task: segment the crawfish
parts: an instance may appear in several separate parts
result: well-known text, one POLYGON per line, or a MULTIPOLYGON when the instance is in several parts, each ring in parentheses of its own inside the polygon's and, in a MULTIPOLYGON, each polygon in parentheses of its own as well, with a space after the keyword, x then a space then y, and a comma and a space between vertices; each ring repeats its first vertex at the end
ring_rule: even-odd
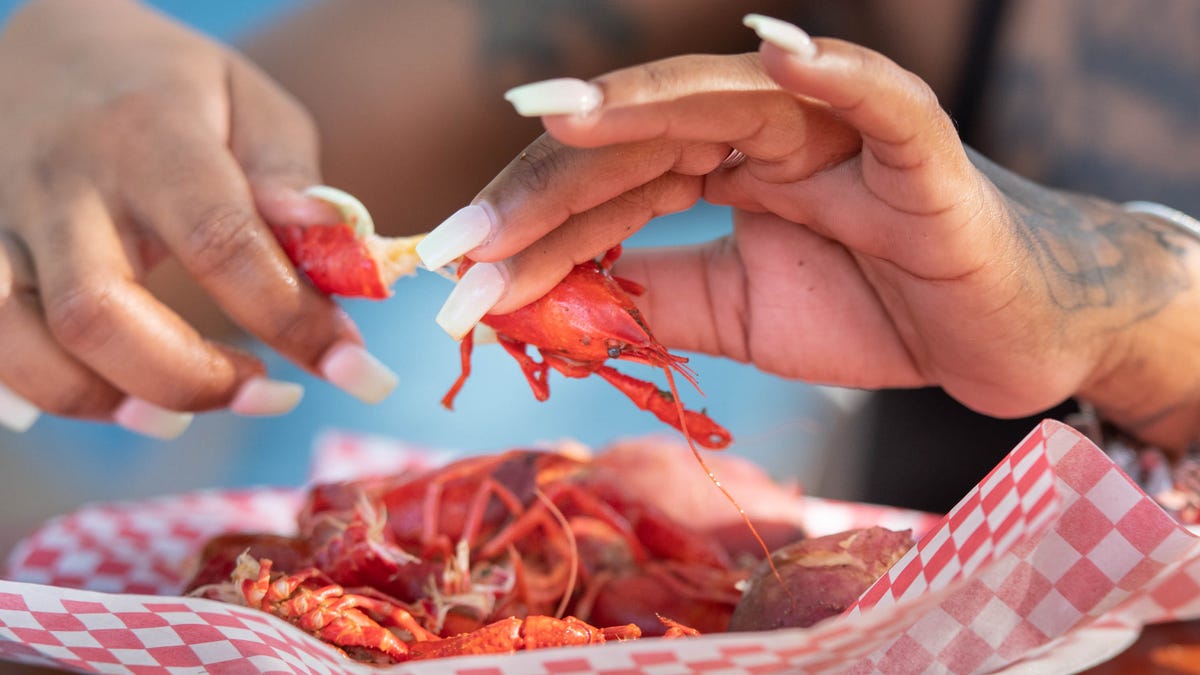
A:
MULTIPOLYGON (((549 396, 548 372, 551 367, 569 378, 584 378, 596 373, 627 396, 640 408, 650 412, 702 446, 715 449, 725 448, 731 441, 730 433, 702 412, 686 410, 678 400, 673 373, 679 374, 695 387, 695 376, 686 365, 688 358, 672 354, 655 338, 629 295, 640 295, 644 290, 633 281, 612 275, 611 266, 621 253, 620 245, 609 250, 601 259, 576 265, 569 274, 543 297, 509 314, 488 314, 480 321, 494 330, 502 347, 518 362, 536 399, 544 402, 549 396), (608 359, 619 359, 661 367, 668 378, 669 390, 662 390, 651 383, 630 377, 605 364, 608 359), (537 362, 527 352, 529 346, 535 347, 543 360, 537 362)), ((449 409, 469 375, 474 331, 470 331, 460 343, 462 373, 441 401, 449 409)), ((458 266, 460 276, 473 263, 467 259, 458 266)))
POLYGON ((722 629, 738 597, 734 589, 745 573, 733 567, 723 545, 667 517, 653 505, 632 499, 623 489, 618 476, 594 463, 554 452, 515 450, 493 455, 467 457, 439 469, 386 481, 336 484, 314 488, 299 521, 312 549, 314 564, 342 585, 371 586, 407 602, 427 601, 436 631, 450 622, 462 631, 509 614, 564 614, 571 610, 585 620, 608 623, 612 615, 652 633, 663 629, 655 614, 660 612, 695 623, 702 629, 722 629), (654 605, 643 601, 647 595, 623 595, 641 577, 656 579, 659 588, 678 578, 705 579, 704 588, 676 584, 674 595, 654 596, 654 605))
MULTIPOLYGON (((302 623, 322 637, 336 637, 328 624, 361 626, 362 615, 386 627, 405 627, 414 622, 424 631, 443 637, 478 631, 505 617, 572 616, 598 626, 633 625, 653 636, 673 628, 658 617, 664 614, 705 632, 724 630, 738 598, 737 584, 746 578, 747 569, 734 565, 721 542, 671 518, 653 504, 631 497, 617 473, 592 461, 547 451, 514 450, 498 454, 468 457, 431 471, 315 486, 299 515, 297 537, 226 535, 207 545, 200 575, 189 584, 189 591, 213 597, 205 588, 224 588, 235 563, 247 550, 252 558, 275 556, 286 562, 268 570, 283 576, 268 579, 259 569, 242 570, 239 589, 251 578, 258 589, 249 604, 302 623), (354 615, 337 619, 337 612, 354 615)), ((245 593, 220 592, 235 601, 245 593)))
MULTIPOLYGON (((622 252, 619 244, 599 259, 577 265, 546 295, 518 310, 504 315, 487 314, 481 322, 494 330, 501 345, 519 364, 537 400, 544 401, 549 395, 547 376, 550 367, 569 377, 601 376, 639 406, 683 433, 699 465, 731 504, 742 511, 733 496, 720 484, 694 445, 717 449, 727 447, 732 439, 730 433, 703 413, 685 409, 679 399, 673 373, 677 373, 698 389, 686 358, 670 353, 652 334, 630 297, 644 292, 636 282, 611 275, 612 265, 622 252), (623 359, 663 368, 669 391, 622 373, 604 363, 609 359, 623 359), (532 345, 543 359, 536 362, 526 351, 532 345)), ((389 238, 377 236, 368 212, 359 201, 346 193, 321 186, 311 194, 338 207, 347 222, 323 231, 319 228, 273 227, 286 253, 321 291, 381 299, 389 294, 388 286, 399 276, 415 273, 417 262, 415 247, 421 237, 389 238)), ((469 376, 475 329, 461 340, 461 374, 441 401, 448 409, 469 376)), ((765 553, 770 553, 754 525, 742 514, 747 528, 765 553)), ((463 259, 456 273, 462 275, 473 262, 463 259)))
MULTIPOLYGON (((333 582, 320 570, 309 567, 292 574, 272 572, 272 561, 241 554, 232 577, 243 604, 274 614, 335 645, 360 660, 386 663, 464 655, 503 653, 539 648, 603 643, 608 640, 627 640, 641 637, 641 630, 634 625, 599 628, 573 617, 558 618, 546 616, 509 617, 466 632, 444 638, 426 629, 411 608, 369 588, 351 591, 333 582)), ((694 636, 695 631, 673 621, 664 620, 668 627, 667 637, 694 636)))

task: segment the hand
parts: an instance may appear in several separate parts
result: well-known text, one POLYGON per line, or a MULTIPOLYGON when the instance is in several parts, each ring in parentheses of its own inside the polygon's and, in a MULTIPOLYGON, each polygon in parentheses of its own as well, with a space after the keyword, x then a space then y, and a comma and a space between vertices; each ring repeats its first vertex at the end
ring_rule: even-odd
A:
POLYGON ((810 38, 790 25, 763 18, 750 21, 767 41, 757 55, 682 57, 610 73, 590 83, 554 80, 510 92, 519 110, 543 116, 547 132, 422 245, 429 264, 463 253, 478 261, 448 300, 440 319, 451 334, 463 332, 486 311, 508 312, 541 295, 573 266, 618 243, 654 216, 687 208, 699 199, 735 206, 733 236, 699 247, 627 252, 615 272, 647 286, 640 302, 659 340, 671 347, 725 355, 784 376, 854 387, 941 386, 969 407, 994 416, 1032 415, 1099 383, 1119 366, 1113 347, 1128 343, 1128 326, 1144 311, 1166 307, 1172 294, 1137 285, 1162 261, 1164 276, 1187 278, 1181 263, 1114 205, 1056 193, 1017 179, 969 153, 926 84, 877 53, 843 41, 810 38), (1112 242, 1097 235, 1095 223, 1111 223, 1140 254, 1120 277, 1111 275, 1112 242), (739 166, 722 167, 732 147, 747 157, 739 166))
POLYGON ((305 112, 241 57, 130 1, 91 3, 35 0, 13 16, 0 39, 0 100, 5 101, 0 200, 0 384, 38 408, 60 415, 116 422, 147 434, 168 437, 181 432, 191 417, 184 413, 228 406, 244 414, 277 414, 292 408, 301 396, 299 385, 265 379, 263 365, 251 355, 207 340, 142 285, 148 270, 173 255, 230 317, 280 353, 365 399, 378 401, 394 384, 391 374, 368 355, 356 330, 335 304, 303 283, 276 243, 266 223, 314 224, 336 222, 336 210, 301 195, 299 189, 320 183, 315 129, 305 112))

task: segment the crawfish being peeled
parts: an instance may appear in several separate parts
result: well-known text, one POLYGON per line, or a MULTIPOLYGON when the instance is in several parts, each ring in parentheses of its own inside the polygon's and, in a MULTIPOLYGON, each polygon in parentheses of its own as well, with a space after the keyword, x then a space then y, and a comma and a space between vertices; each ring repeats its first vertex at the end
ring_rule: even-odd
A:
MULTIPOLYGON (((516 311, 502 315, 488 314, 480 321, 494 330, 501 345, 519 364, 537 400, 544 401, 549 397, 548 372, 551 367, 567 377, 582 378, 596 373, 641 407, 682 432, 691 441, 714 450, 729 446, 731 434, 703 413, 684 409, 678 398, 673 373, 678 373, 696 387, 695 375, 686 367, 687 358, 670 353, 654 336, 630 296, 644 292, 635 282, 611 275, 611 267, 622 251, 618 245, 600 259, 576 265, 562 281, 541 298, 516 311), (662 390, 648 382, 625 375, 605 363, 609 359, 622 359, 662 368, 668 379, 669 390, 662 390), (536 362, 526 351, 532 345, 543 359, 536 362)), ((461 341, 462 373, 442 400, 448 409, 469 375, 474 331, 461 341)), ((464 260, 459 269, 461 275, 472 263, 464 260)))
MULTIPOLYGON (((568 377, 583 378, 596 373, 636 403, 704 447, 719 449, 730 445, 731 434, 703 413, 686 410, 679 401, 672 372, 679 374, 696 387, 695 375, 686 367, 687 359, 671 353, 657 341, 629 296, 643 292, 634 282, 611 275, 610 268, 622 250, 616 246, 598 261, 579 264, 545 296, 521 309, 505 315, 486 315, 481 322, 494 330, 502 346, 517 360, 535 396, 540 402, 549 398, 548 372, 551 367, 568 377), (662 368, 668 379, 669 390, 662 390, 648 382, 625 375, 605 363, 609 359, 628 360, 662 368), (538 350, 542 359, 539 363, 526 353, 529 346, 538 350)), ((390 295, 390 286, 398 277, 415 274, 419 262, 414 249, 422 236, 395 238, 377 236, 368 211, 353 195, 319 185, 307 193, 337 207, 346 221, 335 225, 303 226, 274 225, 273 230, 286 255, 319 291, 337 295, 382 299, 390 295)), ((441 402, 449 409, 469 375, 474 330, 461 340, 461 374, 441 402)), ((457 271, 463 274, 472 262, 463 260, 457 271)))

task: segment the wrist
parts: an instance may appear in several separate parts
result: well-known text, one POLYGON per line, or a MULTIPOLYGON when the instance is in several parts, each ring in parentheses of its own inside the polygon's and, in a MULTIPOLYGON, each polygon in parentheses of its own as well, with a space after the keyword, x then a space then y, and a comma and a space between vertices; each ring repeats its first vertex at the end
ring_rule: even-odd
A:
POLYGON ((1177 457, 1200 440, 1200 223, 1168 207, 1140 202, 1126 205, 1133 223, 1160 241, 1164 255, 1138 260, 1143 276, 1142 283, 1173 289, 1167 302, 1155 307, 1144 307, 1112 332, 1107 346, 1092 374, 1076 394, 1078 399, 1093 406, 1100 417, 1141 442, 1157 446, 1177 457))

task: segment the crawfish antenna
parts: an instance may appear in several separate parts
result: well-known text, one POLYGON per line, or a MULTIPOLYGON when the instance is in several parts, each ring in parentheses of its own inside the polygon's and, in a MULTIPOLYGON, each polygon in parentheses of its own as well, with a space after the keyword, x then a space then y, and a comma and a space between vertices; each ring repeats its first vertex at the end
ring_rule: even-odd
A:
POLYGON ((561 527, 567 540, 570 554, 570 570, 567 582, 567 586, 556 612, 555 618, 561 618, 565 615, 570 599, 574 593, 578 579, 579 559, 577 542, 569 523, 563 513, 545 493, 539 488, 534 488, 535 495, 561 527))
POLYGON ((705 461, 695 444, 687 426, 685 411, 679 396, 671 368, 663 367, 678 412, 680 423, 680 428, 694 456, 702 469, 714 485, 737 510, 739 515, 764 553, 766 561, 771 570, 773 575, 793 604, 797 601, 783 580, 781 575, 772 558, 771 551, 753 523, 735 498, 721 482, 705 461))

